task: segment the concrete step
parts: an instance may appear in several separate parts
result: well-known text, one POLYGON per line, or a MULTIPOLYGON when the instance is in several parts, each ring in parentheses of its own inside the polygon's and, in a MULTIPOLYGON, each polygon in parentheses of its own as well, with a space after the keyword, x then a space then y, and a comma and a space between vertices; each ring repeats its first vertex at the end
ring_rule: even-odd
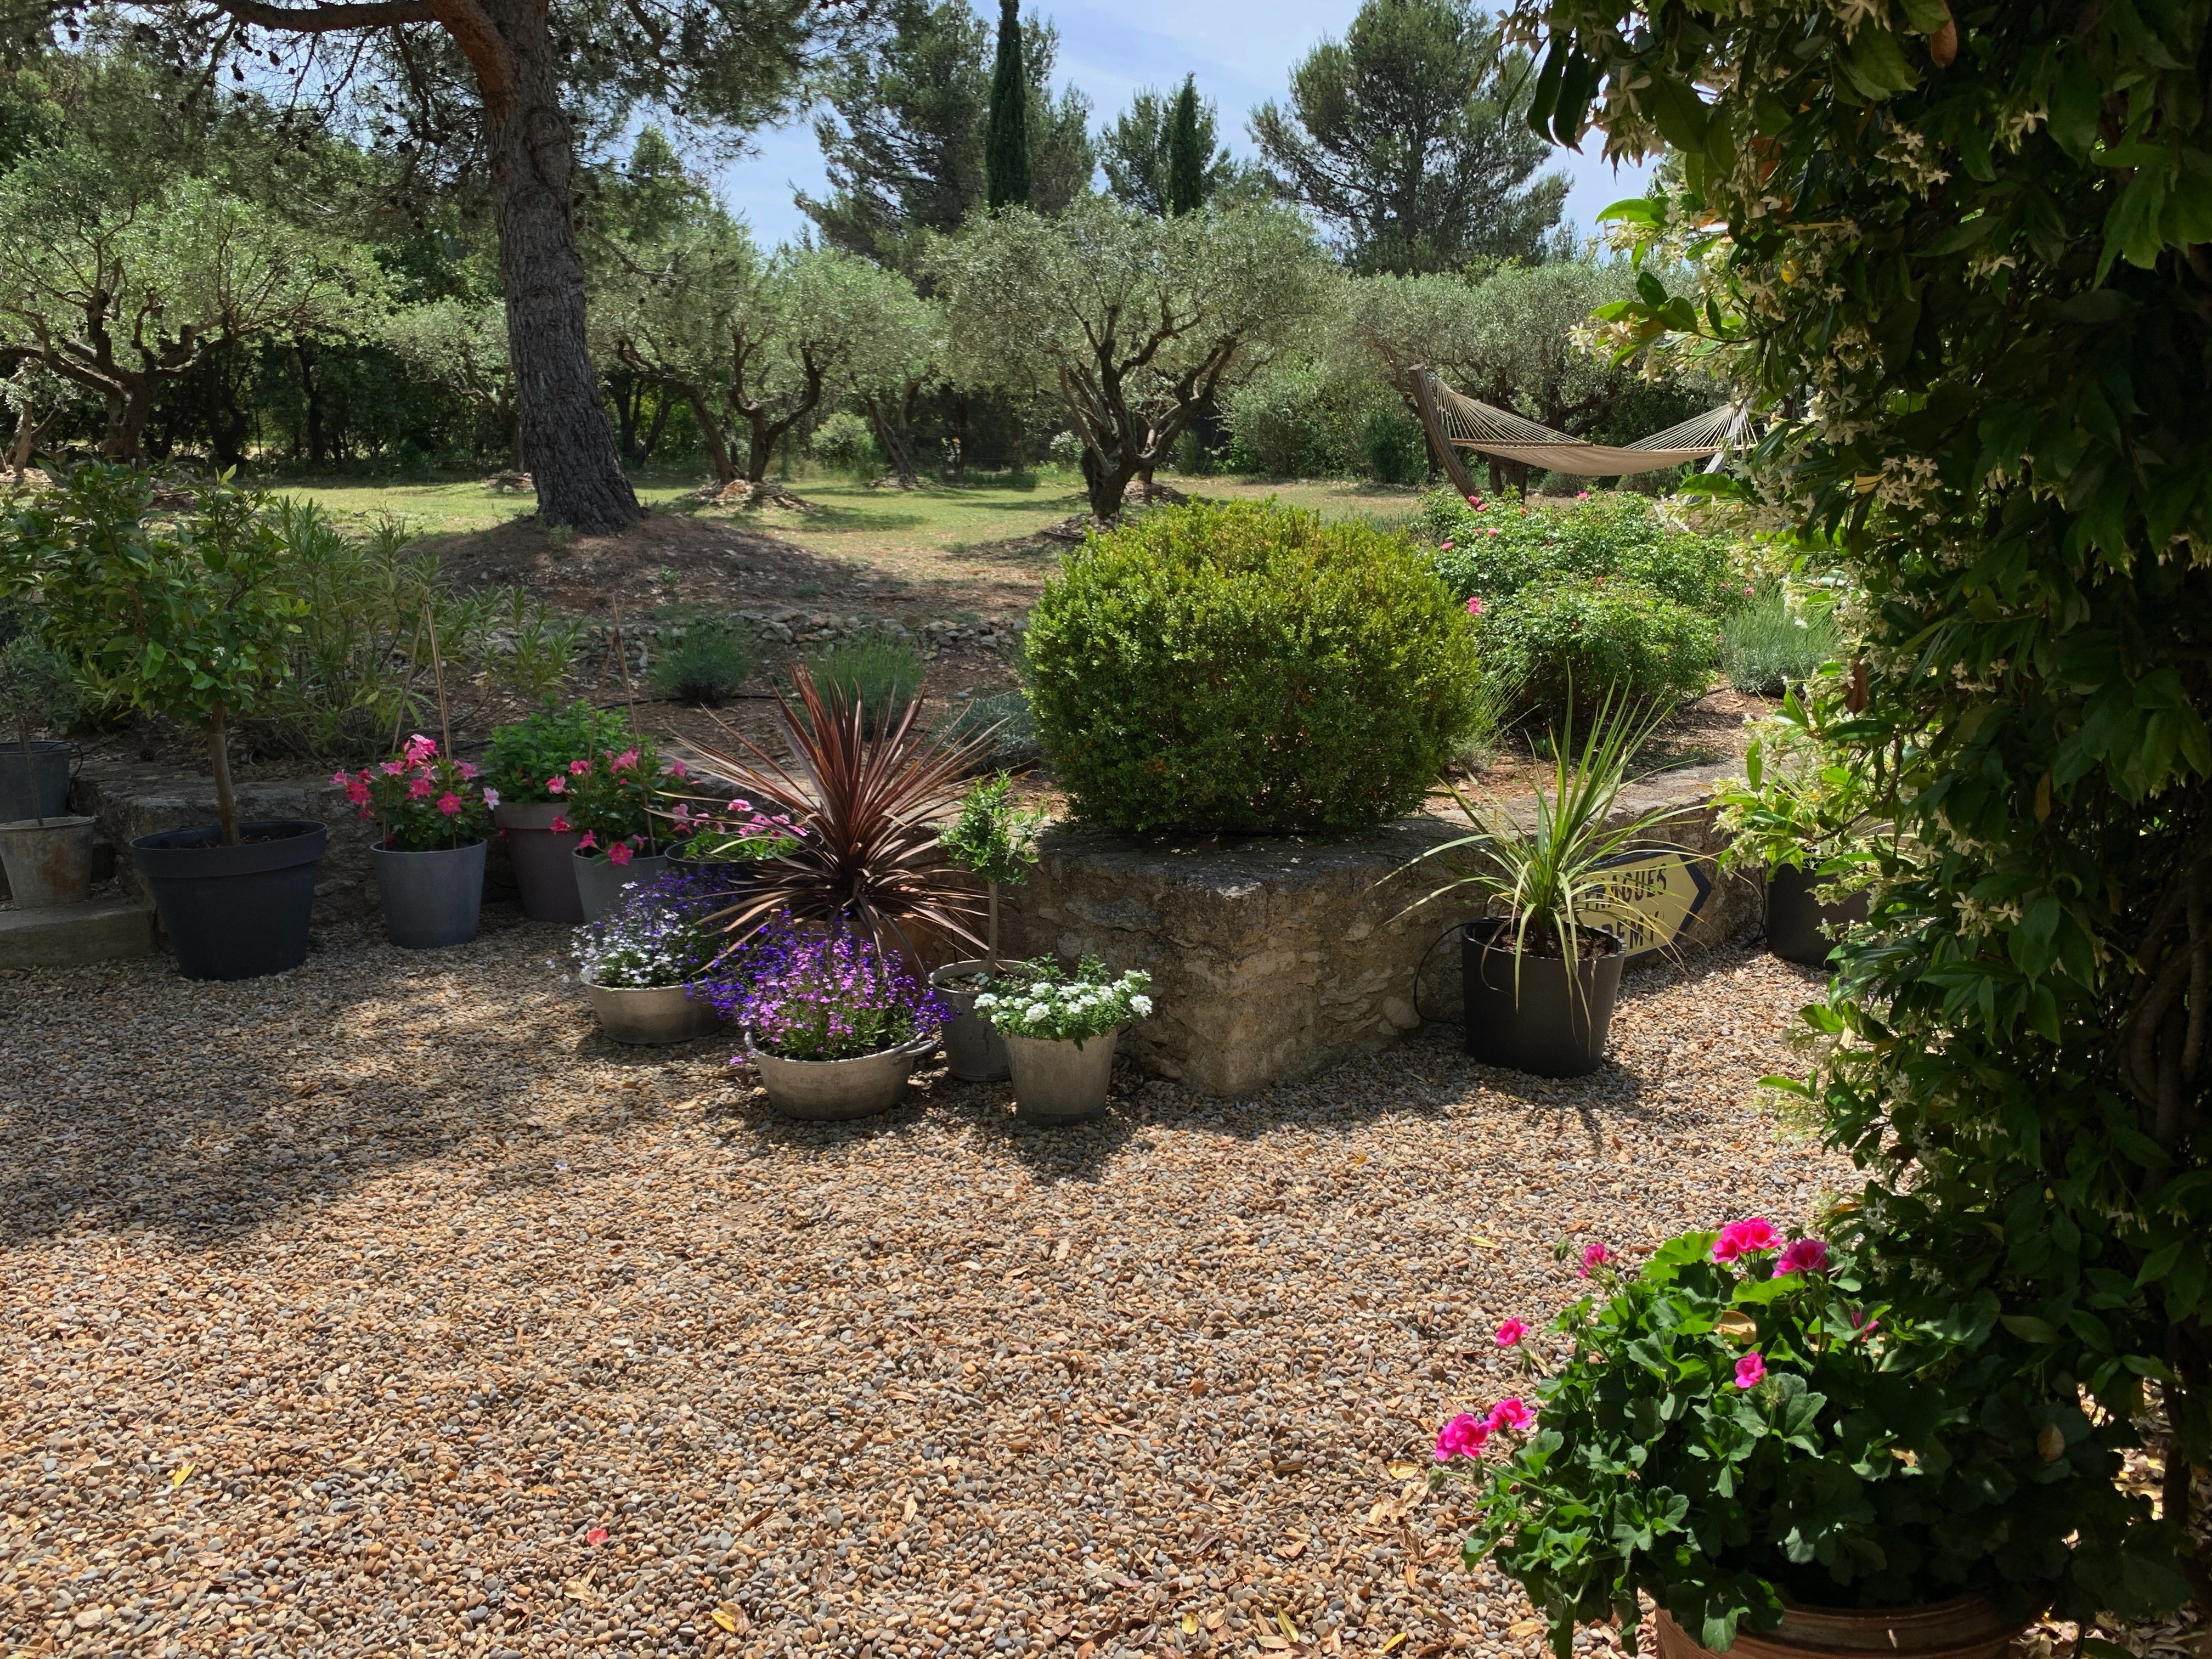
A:
POLYGON ((62 967, 155 954, 160 947, 154 907, 142 900, 112 897, 52 908, 0 910, 0 968, 62 967))

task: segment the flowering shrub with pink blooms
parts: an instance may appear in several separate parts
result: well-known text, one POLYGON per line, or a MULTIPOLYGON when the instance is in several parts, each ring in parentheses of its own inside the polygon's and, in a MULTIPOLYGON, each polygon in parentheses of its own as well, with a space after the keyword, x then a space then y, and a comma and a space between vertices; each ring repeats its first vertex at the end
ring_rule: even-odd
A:
POLYGON ((663 828, 654 811, 664 781, 663 770, 652 739, 632 735, 621 748, 609 747, 571 759, 545 780, 549 795, 562 804, 562 817, 569 826, 584 833, 578 850, 604 853, 617 864, 629 863, 636 854, 654 852, 663 828))
POLYGON ((489 781, 510 804, 545 803, 562 799, 570 761, 607 750, 620 750, 629 744, 628 720, 621 710, 600 710, 580 700, 564 708, 546 708, 520 720, 495 728, 485 759, 485 772, 489 781), (549 787, 556 779, 562 781, 560 790, 549 787))
POLYGON ((362 819, 379 823, 381 843, 387 850, 416 852, 457 848, 487 840, 491 831, 490 810, 499 803, 496 791, 484 787, 477 765, 443 754, 434 741, 420 733, 412 736, 397 756, 354 774, 340 769, 331 781, 343 788, 362 819))
POLYGON ((1468 1568, 1492 1559, 1548 1617, 1554 1652, 1569 1659, 1577 1624, 1617 1621, 1632 1654, 1641 1595, 1651 1597, 1694 1639, 1718 1652, 1733 1645, 1739 1627, 1773 1630, 1787 1601, 1821 1606, 1904 1607, 1979 1593, 2022 1618, 2049 1607, 2071 1620, 2157 1601, 2155 1533, 2146 1503, 2120 1492, 2112 1478, 2135 1436, 2124 1422, 2090 1420, 2070 1384, 2041 1392, 1991 1298, 1925 1307, 1869 1282, 1856 1254, 1838 1241, 1787 1237, 1765 1217, 1670 1239, 1639 1267, 1602 1242, 1558 1247, 1589 1285, 1541 1337, 1514 1316, 1496 1334, 1528 1374, 1519 1393, 1445 1422, 1436 1438, 1437 1479, 1480 1482, 1479 1524, 1464 1547, 1468 1568))

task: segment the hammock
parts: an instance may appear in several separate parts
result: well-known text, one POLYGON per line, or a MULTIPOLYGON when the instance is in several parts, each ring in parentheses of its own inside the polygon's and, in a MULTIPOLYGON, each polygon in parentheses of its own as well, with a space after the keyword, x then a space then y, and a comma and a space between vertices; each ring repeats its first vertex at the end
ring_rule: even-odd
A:
POLYGON ((1469 449, 1571 475, 1595 477, 1623 475, 1663 469, 1711 457, 1741 440, 1749 428, 1749 410, 1741 405, 1724 405, 1625 447, 1590 444, 1463 395, 1447 386, 1424 365, 1412 370, 1415 395, 1425 425, 1463 493, 1475 494, 1454 453, 1455 447, 1469 449))

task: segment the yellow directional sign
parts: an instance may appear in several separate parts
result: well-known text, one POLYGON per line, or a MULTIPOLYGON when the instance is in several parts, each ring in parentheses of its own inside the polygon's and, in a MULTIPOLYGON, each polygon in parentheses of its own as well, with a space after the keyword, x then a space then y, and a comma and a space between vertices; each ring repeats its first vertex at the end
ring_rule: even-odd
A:
POLYGON ((1713 886, 1710 859, 1677 849, 1628 854, 1602 867, 1603 898, 1613 912, 1601 924, 1621 937, 1631 961, 1674 945, 1698 915, 1713 886))

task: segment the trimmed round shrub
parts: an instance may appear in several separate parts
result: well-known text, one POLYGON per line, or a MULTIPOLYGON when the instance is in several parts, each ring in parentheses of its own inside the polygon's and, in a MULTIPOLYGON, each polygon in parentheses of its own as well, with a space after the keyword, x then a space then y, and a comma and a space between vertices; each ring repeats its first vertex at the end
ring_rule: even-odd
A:
POLYGON ((1473 629, 1465 612, 1407 541, 1362 523, 1327 523, 1313 513, 1249 502, 1153 509, 1131 525, 1093 537, 1043 588, 1025 639, 1026 672, 1039 736, 1081 818, 1121 830, 1358 831, 1413 809, 1479 721, 1481 706, 1473 629))
POLYGON ((1557 723, 1571 704, 1577 723, 1586 720, 1611 692, 1616 701, 1642 708, 1705 693, 1713 684, 1720 657, 1717 622, 1643 584, 1595 577, 1587 581, 1559 581, 1524 588, 1506 602, 1486 605, 1474 626, 1484 672, 1507 719, 1557 723))

